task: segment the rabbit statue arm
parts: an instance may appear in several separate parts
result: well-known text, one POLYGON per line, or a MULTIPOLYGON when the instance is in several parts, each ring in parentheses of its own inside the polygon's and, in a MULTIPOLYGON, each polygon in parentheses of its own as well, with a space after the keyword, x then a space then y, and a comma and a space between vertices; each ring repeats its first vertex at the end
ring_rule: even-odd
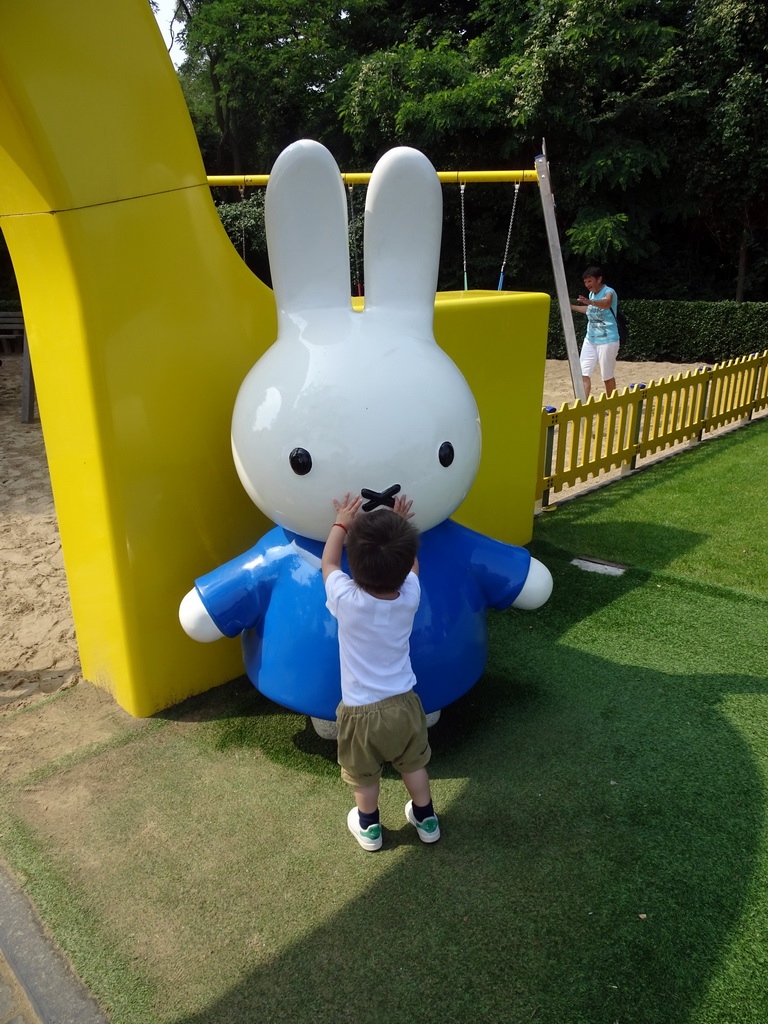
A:
POLYGON ((210 642, 222 638, 225 634, 220 631, 207 611, 196 588, 192 588, 183 598, 179 610, 179 619, 183 629, 191 638, 199 642, 210 642))
POLYGON ((180 624, 192 638, 201 642, 209 642, 223 636, 232 637, 259 624, 266 613, 274 586, 285 566, 298 558, 282 530, 274 529, 267 534, 250 550, 196 580, 194 588, 182 600, 179 611, 180 624))
POLYGON ((553 581, 550 571, 537 559, 531 557, 528 573, 521 591, 512 603, 512 607, 525 610, 533 610, 543 605, 550 597, 553 587, 553 581))
POLYGON ((548 569, 528 552, 525 548, 501 542, 452 523, 460 546, 469 548, 473 576, 481 590, 487 607, 502 610, 509 607, 528 610, 537 608, 546 602, 552 592, 552 579, 548 569))

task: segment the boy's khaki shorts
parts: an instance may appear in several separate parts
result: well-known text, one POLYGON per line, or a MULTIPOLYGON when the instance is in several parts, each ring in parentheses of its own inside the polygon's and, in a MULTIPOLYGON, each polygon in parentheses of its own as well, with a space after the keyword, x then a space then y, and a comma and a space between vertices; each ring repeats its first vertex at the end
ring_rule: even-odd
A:
POLYGON ((341 766, 342 779, 351 785, 362 787, 373 785, 379 780, 384 763, 389 762, 401 774, 408 774, 425 767, 431 757, 425 714, 419 696, 412 690, 406 693, 386 698, 372 704, 349 707, 342 702, 337 707, 338 762, 341 766))

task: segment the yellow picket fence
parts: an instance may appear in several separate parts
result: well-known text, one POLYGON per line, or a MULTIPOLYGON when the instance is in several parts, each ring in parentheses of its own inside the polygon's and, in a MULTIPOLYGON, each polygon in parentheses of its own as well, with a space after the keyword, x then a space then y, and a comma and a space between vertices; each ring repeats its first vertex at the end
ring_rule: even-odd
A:
POLYGON ((543 411, 542 417, 538 498, 545 506, 549 501, 550 494, 614 469, 629 471, 636 467, 637 459, 687 441, 700 440, 705 433, 741 419, 751 418, 754 412, 768 407, 768 355, 767 351, 692 371, 645 385, 634 385, 619 392, 563 405, 559 411, 543 411))

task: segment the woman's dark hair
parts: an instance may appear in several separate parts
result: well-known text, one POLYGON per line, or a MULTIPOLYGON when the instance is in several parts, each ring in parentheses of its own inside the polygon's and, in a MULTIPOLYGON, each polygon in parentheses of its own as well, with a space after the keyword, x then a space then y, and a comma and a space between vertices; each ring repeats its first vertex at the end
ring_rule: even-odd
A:
POLYGON ((354 518, 349 527, 346 540, 346 548, 351 574, 356 584, 366 591, 373 594, 399 590, 413 565, 419 545, 419 534, 415 526, 395 512, 385 509, 379 509, 369 513, 360 513, 354 518))
POLYGON ((597 278, 604 278, 603 268, 598 265, 591 265, 584 269, 582 276, 583 279, 589 276, 597 278))

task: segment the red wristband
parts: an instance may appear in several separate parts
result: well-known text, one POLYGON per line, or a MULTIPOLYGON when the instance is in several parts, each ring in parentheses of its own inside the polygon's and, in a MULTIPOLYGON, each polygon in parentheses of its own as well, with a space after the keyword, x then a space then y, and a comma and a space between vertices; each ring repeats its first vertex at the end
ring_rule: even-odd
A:
POLYGON ((345 533, 348 532, 347 527, 340 523, 337 522, 332 525, 341 527, 345 532, 345 533))

